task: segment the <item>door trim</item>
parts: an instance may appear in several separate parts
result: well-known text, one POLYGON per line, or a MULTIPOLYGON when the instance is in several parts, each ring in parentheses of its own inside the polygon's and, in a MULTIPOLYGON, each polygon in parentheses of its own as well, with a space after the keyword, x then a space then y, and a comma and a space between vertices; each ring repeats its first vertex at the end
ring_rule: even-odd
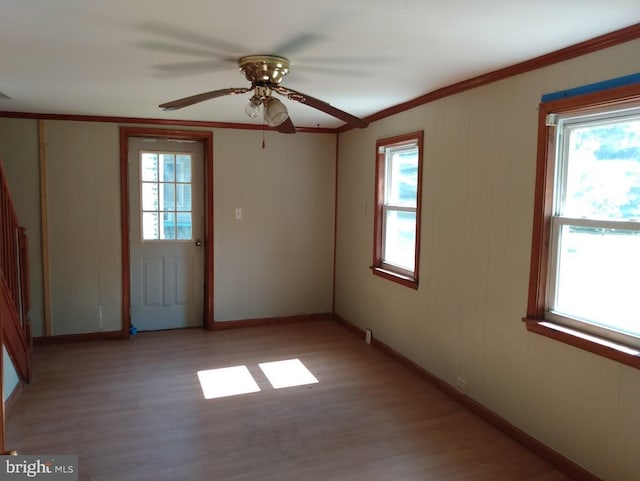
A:
POLYGON ((120 127, 120 176, 121 220, 122 276, 122 303, 123 337, 128 338, 130 334, 131 321, 130 306, 130 267, 129 215, 128 145, 130 137, 165 138, 200 141, 203 145, 204 173, 204 247, 205 251, 204 268, 204 313, 203 326, 209 329, 214 329, 215 323, 213 318, 214 280, 214 257, 213 248, 214 244, 213 201, 213 133, 209 131, 199 131, 133 127, 120 127))

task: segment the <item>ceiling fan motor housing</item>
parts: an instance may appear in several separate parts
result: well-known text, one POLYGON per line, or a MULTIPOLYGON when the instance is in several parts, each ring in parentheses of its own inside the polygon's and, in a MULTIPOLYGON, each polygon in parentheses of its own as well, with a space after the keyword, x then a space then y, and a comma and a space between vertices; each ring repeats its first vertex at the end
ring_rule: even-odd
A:
POLYGON ((243 72, 248 81, 255 85, 269 86, 279 84, 288 73, 290 68, 289 60, 283 57, 267 55, 253 55, 242 57, 238 60, 239 70, 243 72))

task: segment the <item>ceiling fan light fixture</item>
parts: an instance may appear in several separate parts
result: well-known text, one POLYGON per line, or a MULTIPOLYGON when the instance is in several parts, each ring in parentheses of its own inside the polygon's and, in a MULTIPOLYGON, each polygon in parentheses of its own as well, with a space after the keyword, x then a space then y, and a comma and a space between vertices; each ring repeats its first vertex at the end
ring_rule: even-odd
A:
POLYGON ((260 114, 261 106, 261 99, 257 96, 252 96, 248 104, 246 105, 244 110, 249 118, 256 118, 260 114))
POLYGON ((271 127, 276 127, 280 125, 287 120, 288 116, 288 112, 286 106, 279 100, 275 98, 271 97, 265 102, 264 115, 264 119, 267 124, 271 127))

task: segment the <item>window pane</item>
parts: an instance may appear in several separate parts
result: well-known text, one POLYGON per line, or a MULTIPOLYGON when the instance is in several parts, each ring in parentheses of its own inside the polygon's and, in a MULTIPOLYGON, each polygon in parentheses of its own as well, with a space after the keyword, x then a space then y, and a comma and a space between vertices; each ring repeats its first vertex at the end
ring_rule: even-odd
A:
POLYGON ((164 181, 171 182, 175 181, 175 156, 172 154, 161 154, 162 169, 162 173, 161 180, 164 181))
POLYGON ((141 164, 141 180, 146 181, 158 181, 158 155, 154 153, 142 153, 141 164))
POLYGON ((190 240, 192 237, 192 220, 191 213, 178 213, 177 216, 178 226, 177 235, 177 239, 182 240, 190 240))
POLYGON ((176 210, 181 211, 191 211, 191 184, 176 184, 176 196, 177 194, 176 203, 176 210))
POLYGON ((161 239, 176 239, 176 220, 174 212, 162 212, 161 215, 162 223, 160 231, 161 233, 161 239))
POLYGON ((175 184, 160 184, 163 193, 162 198, 162 210, 175 210, 175 184))
POLYGON ((384 203, 397 206, 416 207, 417 203, 418 153, 417 147, 410 150, 405 149, 397 152, 389 148, 387 159, 386 198, 384 203))
POLYGON ((576 317, 609 328, 640 336, 640 232, 589 227, 563 226, 560 243, 556 305, 554 311, 572 317, 576 317))
POLYGON ((142 182, 142 209, 146 211, 158 211, 158 183, 142 182))
POLYGON ((416 216, 415 212, 402 212, 387 209, 385 223, 384 256, 383 261, 410 271, 414 271, 415 257, 415 246, 416 216))
POLYGON ((191 182, 191 155, 177 155, 176 160, 176 182, 191 182))
POLYGON ((640 120, 622 120, 616 123, 595 125, 571 129, 568 149, 568 172, 566 182, 566 200, 560 210, 560 215, 578 218, 582 217, 606 219, 640 219, 640 120))
POLYGON ((152 212, 144 212, 142 215, 142 240, 155 240, 159 239, 159 222, 158 213, 152 212))

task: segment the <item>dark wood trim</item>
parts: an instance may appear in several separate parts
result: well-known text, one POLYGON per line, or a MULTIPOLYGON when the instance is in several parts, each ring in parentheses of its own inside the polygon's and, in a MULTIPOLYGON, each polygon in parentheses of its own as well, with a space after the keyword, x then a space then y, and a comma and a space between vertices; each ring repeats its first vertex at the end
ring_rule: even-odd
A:
POLYGON ((43 326, 45 335, 51 335, 52 330, 51 321, 51 304, 50 281, 49 244, 48 200, 47 150, 46 133, 46 122, 41 119, 38 123, 39 162, 40 198, 41 241, 43 296, 43 326))
MULTIPOLYGON (((227 321, 218 321, 213 323, 211 329, 218 330, 259 326, 278 324, 284 324, 328 320, 334 320, 334 315, 331 313, 317 313, 313 314, 306 314, 287 316, 247 319, 227 321)), ((58 344, 62 344, 109 340, 121 340, 129 336, 127 331, 126 336, 122 329, 118 331, 104 331, 79 334, 61 335, 42 337, 37 337, 33 339, 34 345, 39 346, 48 346, 58 344)), ((184 329, 194 329, 191 327, 184 329)))
POLYGON ((640 369, 640 355, 635 355, 617 348, 609 342, 574 330, 567 332, 563 330, 555 329, 542 323, 553 324, 547 321, 541 321, 533 319, 524 318, 523 321, 526 325, 528 331, 568 344, 581 349, 610 359, 632 367, 640 369))
POLYGON ((414 289, 418 289, 420 250, 421 214, 422 196, 423 155, 423 130, 383 139, 376 140, 376 154, 374 217, 373 258, 373 264, 371 268, 373 274, 414 289), (383 242, 383 222, 385 163, 386 153, 380 151, 381 147, 388 148, 416 142, 418 149, 418 166, 415 245, 414 268, 413 278, 398 273, 386 267, 382 260, 383 242))
MULTIPOLYGON (((365 118, 369 123, 386 118, 425 104, 472 89, 493 83, 497 81, 546 67, 554 64, 621 44, 640 38, 640 23, 639 23, 549 53, 503 68, 434 90, 416 98, 380 111, 365 118)), ((346 132, 354 128, 347 124, 337 129, 339 133, 346 132)))
POLYGON ((375 157, 376 161, 375 165, 374 204, 373 208, 374 212, 374 222, 372 264, 372 268, 377 268, 381 262, 381 254, 383 242, 382 235, 382 200, 384 197, 384 189, 383 180, 385 175, 384 170, 384 155, 379 153, 379 148, 384 144, 384 140, 377 140, 375 147, 375 157))
POLYGON ((203 138, 205 154, 204 152, 205 162, 204 170, 205 180, 205 272, 205 324, 208 329, 213 329, 215 323, 214 316, 214 213, 214 194, 213 135, 203 138))
POLYGON ((545 113, 551 113, 578 112, 596 109, 602 107, 613 107, 631 102, 637 102, 640 97, 640 83, 636 83, 623 86, 560 99, 540 104, 540 112, 545 111, 545 113))
POLYGON ((528 300, 527 315, 542 319, 544 315, 544 300, 546 293, 547 263, 549 248, 549 243, 551 208, 553 193, 553 167, 548 165, 547 161, 548 155, 553 155, 555 144, 555 138, 545 124, 548 111, 545 106, 541 105, 539 110, 536 173, 533 222, 532 237, 532 251, 530 267, 529 294, 528 300))
POLYGON ((205 203, 205 237, 204 241, 205 251, 205 291, 203 325, 210 329, 214 328, 213 307, 214 284, 213 279, 214 248, 213 195, 213 132, 205 130, 201 131, 151 128, 143 127, 120 127, 120 172, 121 204, 121 237, 122 259, 122 304, 123 336, 128 338, 131 325, 130 312, 130 269, 128 171, 128 145, 130 137, 167 138, 199 141, 203 143, 205 203))
MULTIPOLYGON (((573 479, 581 481, 602 481, 602 480, 524 431, 509 422, 491 410, 455 388, 440 378, 436 376, 388 345, 372 336, 371 345, 378 349, 414 373, 421 379, 464 407, 477 416, 521 445, 566 475, 573 479)), ((338 315, 335 316, 336 321, 347 329, 360 337, 364 338, 364 331, 355 325, 338 315)))
POLYGON ((371 266, 372 273, 377 276, 416 290, 418 289, 418 283, 415 279, 395 273, 395 272, 379 267, 371 266))
POLYGON ((36 337, 33 340, 35 346, 48 346, 58 344, 63 344, 85 342, 111 340, 121 340, 129 337, 129 333, 122 330, 115 331, 105 331, 77 334, 61 335, 57 335, 42 337, 36 337))
POLYGON ((129 223, 128 168, 128 132, 124 129, 120 127, 119 134, 120 177, 121 218, 121 255, 122 277, 122 311, 123 337, 128 339, 131 325, 130 310, 130 261, 129 238, 129 223))
POLYGON ((555 127, 545 125, 548 113, 560 114, 570 112, 578 113, 603 107, 615 107, 640 100, 640 83, 556 100, 539 104, 539 109, 536 174, 529 283, 527 309, 527 316, 523 319, 529 332, 533 332, 630 366, 640 368, 640 358, 628 352, 624 348, 616 349, 615 345, 594 335, 582 334, 573 329, 569 332, 557 330, 542 324, 545 320, 549 250, 554 183, 553 179, 556 147, 555 142, 555 127))
POLYGON ((317 313, 315 314, 306 314, 286 316, 245 319, 229 321, 216 321, 213 327, 214 330, 232 329, 239 328, 251 327, 278 324, 285 324, 326 320, 333 320, 334 316, 333 313, 317 313))
MULTIPOLYGON (((147 118, 107 116, 40 113, 7 111, 0 111, 0 117, 45 120, 57 120, 112 123, 123 124, 139 124, 172 127, 213 128, 247 130, 260 130, 277 132, 277 128, 272 128, 262 124, 252 124, 217 122, 187 120, 147 118)), ((323 128, 296 126, 296 131, 304 133, 336 133, 338 129, 332 128, 323 128)))

